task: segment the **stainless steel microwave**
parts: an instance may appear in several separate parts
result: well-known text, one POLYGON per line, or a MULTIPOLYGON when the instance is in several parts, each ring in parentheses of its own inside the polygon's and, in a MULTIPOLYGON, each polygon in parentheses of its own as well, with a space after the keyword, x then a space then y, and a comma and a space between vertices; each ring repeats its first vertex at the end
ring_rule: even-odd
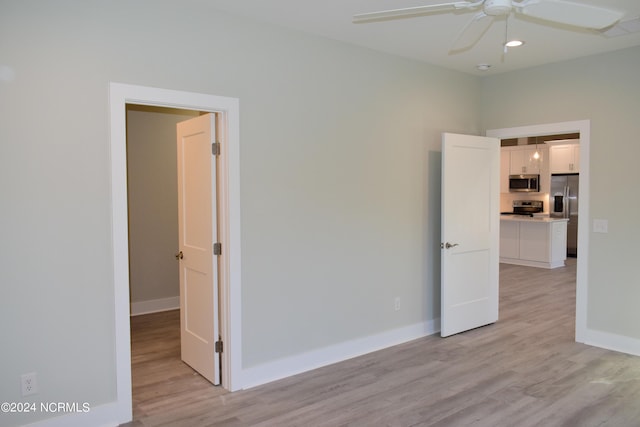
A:
POLYGON ((509 192, 540 192, 540 175, 536 174, 523 174, 521 175, 509 175, 509 192))

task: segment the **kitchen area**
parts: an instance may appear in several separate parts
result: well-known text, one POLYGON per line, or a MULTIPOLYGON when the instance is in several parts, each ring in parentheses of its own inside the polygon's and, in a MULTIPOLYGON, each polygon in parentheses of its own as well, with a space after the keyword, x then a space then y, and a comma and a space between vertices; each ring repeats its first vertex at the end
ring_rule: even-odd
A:
POLYGON ((577 258, 578 199, 579 165, 579 134, 567 134, 539 137, 521 138, 502 141, 501 156, 501 184, 500 207, 501 211, 500 232, 500 262, 505 263, 551 269, 564 266, 567 256, 577 258))

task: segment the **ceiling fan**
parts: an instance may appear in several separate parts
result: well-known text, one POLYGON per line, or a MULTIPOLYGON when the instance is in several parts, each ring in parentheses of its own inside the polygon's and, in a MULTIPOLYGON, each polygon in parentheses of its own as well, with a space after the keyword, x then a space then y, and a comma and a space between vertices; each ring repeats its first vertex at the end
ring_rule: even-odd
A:
POLYGON ((512 12, 536 19, 544 23, 562 24, 577 28, 599 30, 612 26, 624 16, 624 12, 572 1, 558 0, 469 0, 382 11, 355 15, 352 23, 367 23, 425 16, 435 14, 460 12, 465 10, 472 11, 480 9, 465 26, 454 41, 449 52, 457 52, 469 49, 475 45, 489 28, 496 18, 500 17, 509 16, 512 12))

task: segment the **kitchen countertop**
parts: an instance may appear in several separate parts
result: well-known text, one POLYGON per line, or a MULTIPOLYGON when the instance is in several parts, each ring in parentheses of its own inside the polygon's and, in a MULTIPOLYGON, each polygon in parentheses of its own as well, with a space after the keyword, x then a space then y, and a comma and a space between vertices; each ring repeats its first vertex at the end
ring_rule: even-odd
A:
POLYGON ((570 221, 566 218, 553 218, 546 214, 536 214, 532 217, 527 215, 519 215, 501 214, 501 220, 508 221, 540 222, 544 222, 549 223, 553 222, 570 221))

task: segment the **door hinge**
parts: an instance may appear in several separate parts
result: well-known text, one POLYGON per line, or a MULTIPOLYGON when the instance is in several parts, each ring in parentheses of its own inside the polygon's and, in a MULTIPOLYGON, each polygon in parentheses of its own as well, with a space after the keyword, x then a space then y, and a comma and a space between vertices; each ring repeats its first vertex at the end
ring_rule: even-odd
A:
POLYGON ((213 244, 213 251, 214 255, 221 255, 222 253, 222 247, 220 242, 213 244))
POLYGON ((215 156, 219 156, 221 151, 220 143, 219 142, 216 142, 212 143, 212 154, 215 156))
POLYGON ((214 345, 214 349, 215 353, 222 353, 223 351, 223 341, 221 340, 217 340, 214 345))

